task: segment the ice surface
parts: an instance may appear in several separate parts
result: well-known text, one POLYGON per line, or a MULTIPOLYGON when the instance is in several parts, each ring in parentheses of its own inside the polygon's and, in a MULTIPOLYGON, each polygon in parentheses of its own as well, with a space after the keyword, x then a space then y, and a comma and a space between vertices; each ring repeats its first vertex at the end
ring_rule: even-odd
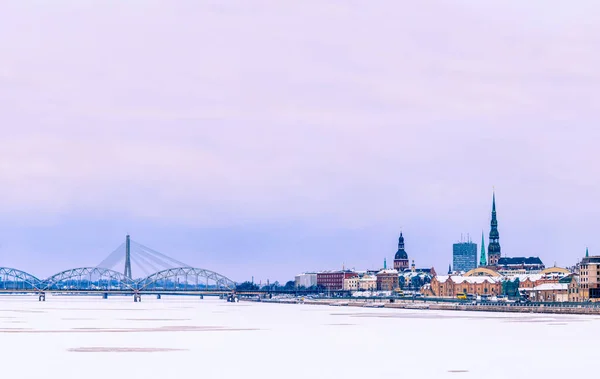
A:
POLYGON ((112 297, 107 300, 96 297, 70 297, 48 296, 45 303, 32 296, 0 296, 0 363, 4 378, 172 378, 184 376, 198 378, 411 378, 564 378, 593 372, 597 339, 600 335, 600 318, 591 316, 549 315, 385 309, 256 303, 228 303, 222 300, 191 297, 144 297, 142 303, 134 303, 131 297, 112 297))

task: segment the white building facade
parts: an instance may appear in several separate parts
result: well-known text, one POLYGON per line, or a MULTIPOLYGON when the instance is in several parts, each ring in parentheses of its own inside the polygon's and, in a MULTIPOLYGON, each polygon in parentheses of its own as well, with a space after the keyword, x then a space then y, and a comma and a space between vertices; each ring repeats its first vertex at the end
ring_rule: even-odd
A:
POLYGON ((357 275, 356 277, 346 278, 344 279, 343 290, 348 291, 357 291, 358 289, 359 278, 357 275))
POLYGON ((296 275, 295 278, 295 284, 296 288, 301 287, 309 288, 317 285, 317 274, 315 273, 301 273, 303 274, 296 275))

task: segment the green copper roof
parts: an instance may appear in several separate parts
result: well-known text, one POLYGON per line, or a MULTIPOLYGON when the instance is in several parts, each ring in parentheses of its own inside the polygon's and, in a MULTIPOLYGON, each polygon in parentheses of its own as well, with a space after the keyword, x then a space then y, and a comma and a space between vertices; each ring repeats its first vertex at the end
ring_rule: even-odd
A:
POLYGON ((485 250, 484 234, 482 230, 481 252, 479 265, 481 266, 485 266, 487 263, 486 255, 485 250))
POLYGON ((491 217, 489 240, 488 251, 488 256, 494 256, 499 257, 501 254, 501 249, 499 241, 498 223, 497 218, 495 199, 495 190, 493 193, 493 201, 491 217))

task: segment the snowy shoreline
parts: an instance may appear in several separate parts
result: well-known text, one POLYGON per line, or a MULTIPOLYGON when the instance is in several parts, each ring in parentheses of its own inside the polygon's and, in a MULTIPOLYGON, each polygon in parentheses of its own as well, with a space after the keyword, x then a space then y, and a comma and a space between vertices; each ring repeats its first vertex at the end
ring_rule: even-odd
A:
MULTIPOLYGON (((314 299, 301 301, 297 299, 263 299, 259 302, 286 304, 343 306, 373 308, 404 309, 440 310, 463 311, 473 311, 507 313, 530 313, 563 314, 600 315, 600 308, 571 307, 547 306, 521 306, 517 305, 505 306, 489 306, 460 304, 430 303, 406 301, 397 301, 392 303, 381 299, 371 300, 346 300, 328 299, 316 300, 314 299)), ((251 299, 239 299, 243 301, 257 302, 251 299)))

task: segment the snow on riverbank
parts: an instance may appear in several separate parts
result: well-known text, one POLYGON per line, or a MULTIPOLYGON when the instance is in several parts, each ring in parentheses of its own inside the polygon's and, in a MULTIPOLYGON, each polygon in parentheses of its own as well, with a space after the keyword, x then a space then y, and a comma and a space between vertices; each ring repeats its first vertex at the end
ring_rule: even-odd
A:
POLYGON ((141 303, 134 303, 130 297, 112 297, 107 300, 91 297, 48 297, 46 302, 38 302, 36 297, 0 296, 0 354, 3 371, 6 377, 117 378, 155 378, 191 375, 211 378, 302 378, 311 377, 380 378, 384 377, 457 378, 555 378, 586 374, 590 368, 573 362, 590 362, 594 356, 596 336, 600 334, 600 318, 592 316, 458 312, 275 304, 246 302, 228 303, 222 300, 185 297, 163 297, 162 301, 146 295, 141 303))

